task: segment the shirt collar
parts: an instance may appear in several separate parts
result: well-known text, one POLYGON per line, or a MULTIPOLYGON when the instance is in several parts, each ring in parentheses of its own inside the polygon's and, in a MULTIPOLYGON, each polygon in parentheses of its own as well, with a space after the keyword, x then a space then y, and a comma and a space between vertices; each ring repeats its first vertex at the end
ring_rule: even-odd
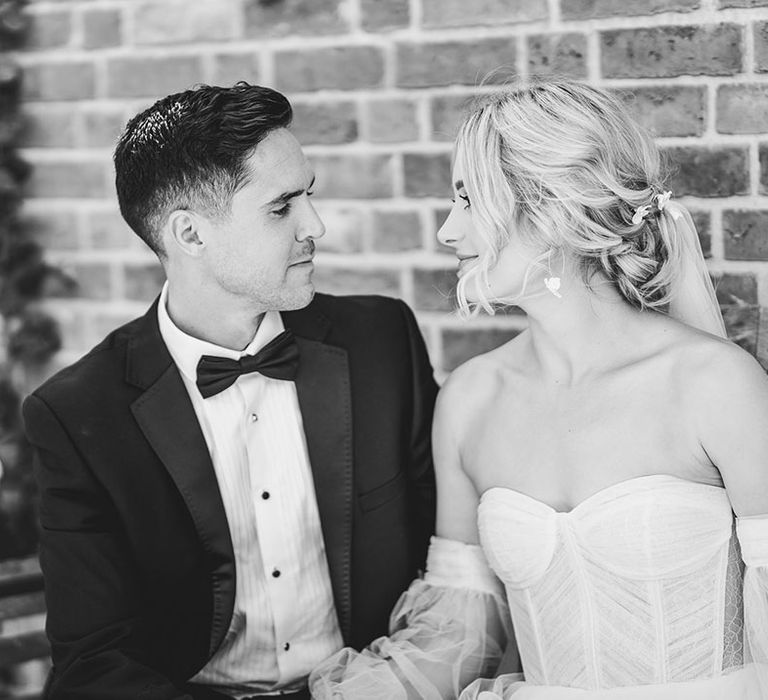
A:
POLYGON ((253 355, 285 329, 280 312, 267 310, 254 337, 246 347, 240 351, 222 347, 210 342, 196 338, 182 331, 173 321, 167 311, 168 282, 166 281, 162 289, 158 306, 158 320, 161 335, 177 367, 191 381, 196 381, 198 363, 202 355, 213 355, 237 360, 245 355, 253 355))

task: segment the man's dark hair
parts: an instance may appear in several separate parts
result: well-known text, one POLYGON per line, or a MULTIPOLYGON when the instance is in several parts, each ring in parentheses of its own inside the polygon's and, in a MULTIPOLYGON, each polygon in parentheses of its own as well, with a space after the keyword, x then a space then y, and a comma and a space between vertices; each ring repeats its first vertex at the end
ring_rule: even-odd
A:
POLYGON ((173 209, 197 209, 212 215, 224 215, 228 212, 232 197, 245 183, 247 177, 246 162, 257 145, 272 131, 290 124, 292 116, 291 105, 283 95, 271 89, 240 82, 232 87, 203 86, 165 97, 129 121, 115 148, 116 189, 121 213, 128 224, 159 257, 165 256, 159 235, 164 217, 173 209))

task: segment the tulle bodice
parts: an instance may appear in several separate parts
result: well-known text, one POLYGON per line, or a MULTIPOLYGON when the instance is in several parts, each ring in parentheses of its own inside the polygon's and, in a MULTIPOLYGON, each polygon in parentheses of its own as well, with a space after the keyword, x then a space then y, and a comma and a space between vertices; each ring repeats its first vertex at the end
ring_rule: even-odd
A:
POLYGON ((482 494, 478 517, 480 539, 491 566, 504 584, 527 681, 538 685, 559 685, 590 689, 706 678, 721 674, 724 668, 740 663, 741 584, 730 503, 724 489, 658 474, 629 480, 601 490, 565 514, 533 498, 511 489, 493 488, 482 494))

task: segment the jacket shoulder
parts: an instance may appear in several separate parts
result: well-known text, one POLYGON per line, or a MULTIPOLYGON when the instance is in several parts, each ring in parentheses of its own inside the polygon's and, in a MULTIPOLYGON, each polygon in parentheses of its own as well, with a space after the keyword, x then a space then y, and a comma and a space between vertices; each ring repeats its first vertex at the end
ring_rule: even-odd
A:
POLYGON ((129 322, 109 333, 106 337, 83 356, 72 364, 65 367, 54 374, 44 382, 32 393, 48 403, 55 403, 60 396, 71 399, 75 392, 92 390, 96 387, 102 388, 109 378, 122 377, 124 373, 126 347, 145 317, 140 317, 129 322))

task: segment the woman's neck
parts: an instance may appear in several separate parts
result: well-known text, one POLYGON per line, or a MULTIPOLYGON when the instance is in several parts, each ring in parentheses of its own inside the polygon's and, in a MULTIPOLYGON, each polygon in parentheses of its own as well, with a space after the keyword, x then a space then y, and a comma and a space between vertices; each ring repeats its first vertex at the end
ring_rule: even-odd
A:
POLYGON ((619 293, 613 284, 604 275, 594 275, 588 288, 578 277, 563 280, 559 298, 545 292, 521 304, 528 316, 530 332, 530 347, 544 379, 550 384, 571 385, 615 365, 621 354, 631 349, 633 341, 628 336, 638 313, 619 293))

